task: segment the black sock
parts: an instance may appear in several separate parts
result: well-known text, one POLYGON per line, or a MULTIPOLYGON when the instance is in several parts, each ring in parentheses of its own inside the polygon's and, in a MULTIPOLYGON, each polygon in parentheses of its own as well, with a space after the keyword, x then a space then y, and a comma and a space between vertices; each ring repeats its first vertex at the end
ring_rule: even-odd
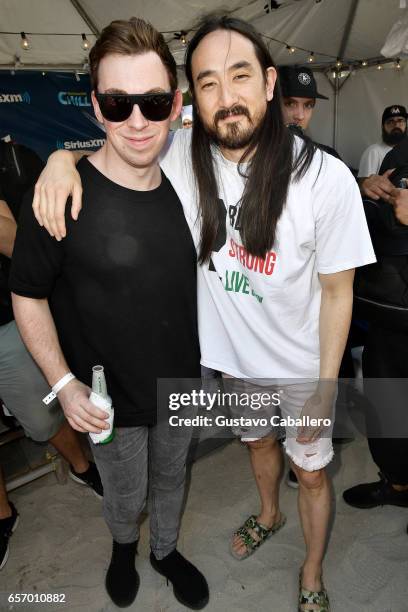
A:
POLYGON ((119 607, 128 607, 134 600, 138 591, 140 581, 139 576, 135 568, 135 558, 137 547, 137 541, 130 543, 123 544, 113 541, 112 557, 105 581, 107 591, 113 602, 119 607))

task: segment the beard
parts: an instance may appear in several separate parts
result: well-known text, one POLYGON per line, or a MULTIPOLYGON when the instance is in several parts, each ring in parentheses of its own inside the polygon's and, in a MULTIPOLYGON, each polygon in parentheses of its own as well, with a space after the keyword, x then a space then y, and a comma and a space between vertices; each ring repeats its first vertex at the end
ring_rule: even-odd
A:
POLYGON ((211 139, 213 143, 220 147, 231 150, 239 150, 248 147, 252 141, 255 133, 258 129, 263 119, 263 115, 252 118, 247 107, 241 105, 237 105, 229 109, 221 109, 216 112, 213 119, 213 123, 208 125, 204 125, 205 130, 211 139), (220 127, 219 123, 226 118, 235 115, 244 115, 248 120, 248 127, 241 127, 239 121, 228 123, 220 127))
POLYGON ((391 146, 393 146, 401 142, 407 135, 406 130, 402 130, 399 128, 393 128, 391 132, 387 133, 383 126, 382 131, 382 138, 385 143, 391 146))

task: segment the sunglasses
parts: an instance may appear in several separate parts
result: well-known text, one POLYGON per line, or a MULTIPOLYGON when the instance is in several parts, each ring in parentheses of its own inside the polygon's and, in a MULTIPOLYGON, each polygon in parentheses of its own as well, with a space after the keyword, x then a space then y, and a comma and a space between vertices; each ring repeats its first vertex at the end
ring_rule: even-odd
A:
POLYGON ((167 119, 171 113, 175 93, 163 93, 139 94, 106 94, 96 93, 96 97, 102 114, 105 119, 112 122, 121 122, 127 120, 132 113, 135 103, 139 106, 141 112, 146 119, 150 121, 161 121, 167 119))

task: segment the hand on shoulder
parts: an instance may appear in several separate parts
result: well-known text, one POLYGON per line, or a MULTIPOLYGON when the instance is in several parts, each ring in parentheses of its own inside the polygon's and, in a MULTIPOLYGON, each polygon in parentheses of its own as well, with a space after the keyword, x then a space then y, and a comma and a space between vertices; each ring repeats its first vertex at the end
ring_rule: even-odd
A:
POLYGON ((33 205, 34 214, 39 224, 45 227, 50 234, 59 240, 66 236, 65 211, 67 200, 72 195, 71 216, 76 221, 81 208, 82 188, 80 177, 75 165, 79 158, 70 151, 56 151, 49 157, 48 161, 35 186, 33 205))

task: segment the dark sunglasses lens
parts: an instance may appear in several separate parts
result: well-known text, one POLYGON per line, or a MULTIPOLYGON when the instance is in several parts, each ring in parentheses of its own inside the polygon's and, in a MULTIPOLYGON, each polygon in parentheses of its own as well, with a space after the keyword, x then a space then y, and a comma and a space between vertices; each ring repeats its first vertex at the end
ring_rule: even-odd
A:
POLYGON ((133 109, 133 105, 130 99, 127 96, 119 97, 108 96, 99 100, 99 104, 102 115, 109 121, 116 122, 124 121, 129 118, 133 109))
POLYGON ((145 99, 141 101, 140 105, 140 109, 145 118, 152 121, 161 121, 167 119, 171 113, 173 101, 173 97, 171 96, 154 95, 145 99))

